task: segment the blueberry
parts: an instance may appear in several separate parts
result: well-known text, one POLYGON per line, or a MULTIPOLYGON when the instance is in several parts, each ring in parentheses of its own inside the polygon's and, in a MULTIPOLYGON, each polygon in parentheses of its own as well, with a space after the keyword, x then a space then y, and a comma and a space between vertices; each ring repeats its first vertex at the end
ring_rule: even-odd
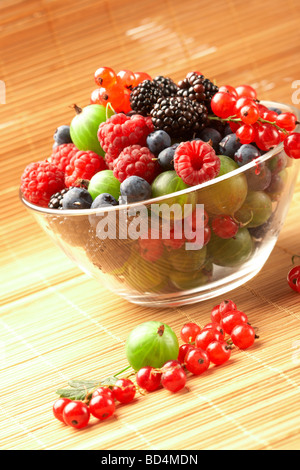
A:
POLYGON ((234 156, 234 160, 239 164, 237 165, 242 166, 261 156, 261 154, 259 150, 254 146, 250 144, 244 144, 239 147, 239 149, 235 152, 234 156))
POLYGON ((140 177, 136 176, 130 176, 123 181, 120 186, 121 197, 119 199, 120 204, 126 203, 131 203, 149 199, 151 198, 152 192, 151 185, 147 181, 140 177), (126 200, 127 197, 127 202, 126 200))
POLYGON ((221 143, 222 137, 221 133, 217 130, 209 127, 202 130, 199 136, 202 141, 207 142, 211 141, 212 142, 212 146, 218 154, 219 146, 220 141, 221 143))
POLYGON ((168 147, 161 151, 158 156, 158 162, 162 168, 166 171, 170 170, 174 170, 174 157, 175 151, 179 144, 180 143, 176 143, 169 147, 168 147))
POLYGON ((171 146, 171 138, 165 131, 161 130, 156 130, 148 135, 147 138, 146 142, 149 149, 155 156, 158 156, 161 151, 166 148, 171 146))
POLYGON ((67 143, 72 143, 72 140, 70 134, 70 126, 64 125, 60 126, 56 129, 56 130, 53 137, 55 141, 58 145, 61 145, 67 143))
POLYGON ((224 137, 228 135, 233 133, 231 128, 229 124, 226 124, 225 129, 224 127, 224 131, 223 133, 224 137))
POLYGON ((241 146, 242 145, 238 138, 237 138, 235 134, 229 134, 223 138, 219 144, 219 150, 220 154, 225 155, 231 158, 234 158, 234 156, 237 151, 241 146))
POLYGON ((111 194, 107 193, 102 193, 95 198, 91 206, 91 209, 104 207, 109 206, 114 206, 118 205, 118 202, 111 194))
POLYGON ((86 189, 82 188, 75 187, 71 189, 63 196, 62 203, 62 208, 65 209, 87 209, 91 207, 93 200, 90 194, 86 189))

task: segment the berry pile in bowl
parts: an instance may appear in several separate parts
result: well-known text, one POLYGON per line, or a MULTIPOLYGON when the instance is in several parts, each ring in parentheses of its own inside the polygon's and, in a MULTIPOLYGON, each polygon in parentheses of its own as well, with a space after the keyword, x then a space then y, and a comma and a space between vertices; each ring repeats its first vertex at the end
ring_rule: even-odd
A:
POLYGON ((150 77, 147 73, 134 73, 125 69, 117 73, 109 67, 101 67, 95 73, 96 90, 90 94, 90 104, 83 107, 73 104, 74 116, 69 124, 60 124, 54 132, 54 143, 47 158, 27 165, 22 174, 20 192, 22 200, 43 228, 73 261, 108 288, 133 303, 156 306, 162 305, 171 306, 201 301, 227 292, 246 282, 260 271, 273 249, 287 214, 297 176, 300 154, 299 111, 282 103, 260 101, 254 88, 248 85, 235 87, 228 85, 218 86, 199 72, 193 71, 177 83, 165 76, 150 77))

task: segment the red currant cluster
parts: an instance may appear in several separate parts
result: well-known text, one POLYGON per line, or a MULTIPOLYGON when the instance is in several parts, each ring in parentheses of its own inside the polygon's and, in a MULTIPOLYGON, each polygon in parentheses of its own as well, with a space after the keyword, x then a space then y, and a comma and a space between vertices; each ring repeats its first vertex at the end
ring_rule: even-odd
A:
POLYGON ((300 293, 300 265, 294 265, 294 258, 299 256, 295 256, 292 258, 293 266, 289 271, 287 277, 287 279, 288 283, 292 290, 293 290, 298 293, 300 293))
POLYGON ((122 112, 127 113, 131 111, 130 100, 130 96, 131 90, 144 80, 151 80, 151 77, 145 72, 134 72, 127 70, 122 70, 117 73, 110 67, 102 67, 97 69, 94 76, 95 82, 99 87, 92 92, 90 100, 91 104, 99 104, 105 106, 110 103, 116 113, 122 112))
POLYGON ((66 397, 62 397, 56 400, 53 405, 53 413, 56 418, 63 423, 78 429, 86 427, 90 420, 91 415, 100 420, 103 421, 110 417, 115 413, 116 407, 115 401, 124 404, 131 402, 135 396, 136 392, 136 387, 132 381, 127 378, 119 378, 112 387, 104 386, 97 387, 89 397, 88 393, 85 400, 72 400, 66 397))
POLYGON ((292 133, 297 124, 297 118, 292 112, 283 112, 279 114, 274 110, 271 110, 258 102, 256 92, 250 85, 243 85, 235 88, 229 85, 225 85, 220 87, 218 92, 214 95, 211 101, 211 108, 214 114, 223 121, 228 122, 232 130, 243 144, 255 143, 260 150, 267 151, 284 141, 284 149, 288 156, 296 159, 300 158, 300 133, 292 133))

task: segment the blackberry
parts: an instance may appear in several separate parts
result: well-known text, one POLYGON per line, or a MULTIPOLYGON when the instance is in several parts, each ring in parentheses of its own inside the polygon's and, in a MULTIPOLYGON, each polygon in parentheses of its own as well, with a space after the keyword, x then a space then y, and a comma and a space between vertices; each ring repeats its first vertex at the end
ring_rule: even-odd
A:
POLYGON ((62 209, 62 202, 63 196, 70 190, 74 188, 72 187, 68 187, 70 188, 65 188, 62 190, 52 195, 49 202, 48 207, 52 209, 62 209))
POLYGON ((155 129, 160 129, 165 131, 172 137, 183 136, 187 137, 192 136, 203 129, 207 123, 207 108, 202 104, 180 96, 173 96, 169 97, 160 97, 151 112, 152 121, 155 129))
POLYGON ((166 96, 174 96, 177 94, 178 88, 177 84, 170 78, 169 77, 165 77, 160 75, 154 78, 153 81, 161 86, 163 90, 163 95, 166 96))
POLYGON ((163 96, 163 88, 160 84, 150 80, 145 80, 134 88, 130 94, 130 103, 132 110, 141 115, 145 116, 149 115, 153 107, 159 98, 163 96))
POLYGON ((209 106, 211 99, 218 90, 218 87, 215 85, 208 79, 203 76, 195 72, 191 72, 187 74, 186 78, 178 83, 178 90, 177 95, 202 103, 203 102, 208 106, 209 106))

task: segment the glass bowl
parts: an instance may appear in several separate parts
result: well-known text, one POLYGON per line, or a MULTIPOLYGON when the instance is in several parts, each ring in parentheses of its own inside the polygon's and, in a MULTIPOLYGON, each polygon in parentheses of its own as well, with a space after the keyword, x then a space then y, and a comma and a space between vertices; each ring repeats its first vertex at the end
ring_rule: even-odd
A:
MULTIPOLYGON (((34 206, 20 194, 21 199, 40 225, 62 249, 84 272, 98 280, 101 284, 130 302, 153 307, 164 306, 176 306, 194 303, 225 294, 253 278, 263 267, 273 249, 287 214, 297 177, 299 166, 298 162, 287 157, 281 143, 254 161, 237 168, 235 162, 228 157, 222 157, 223 174, 211 181, 157 198, 133 204, 110 207, 106 209, 56 210, 34 206), (220 238, 210 229, 214 217, 230 215, 239 223, 239 231, 232 238, 220 238)), ((299 111, 290 106, 273 102, 262 102, 265 106, 278 108, 295 113, 300 121, 299 111)), ((299 124, 296 131, 300 131, 299 124)))

